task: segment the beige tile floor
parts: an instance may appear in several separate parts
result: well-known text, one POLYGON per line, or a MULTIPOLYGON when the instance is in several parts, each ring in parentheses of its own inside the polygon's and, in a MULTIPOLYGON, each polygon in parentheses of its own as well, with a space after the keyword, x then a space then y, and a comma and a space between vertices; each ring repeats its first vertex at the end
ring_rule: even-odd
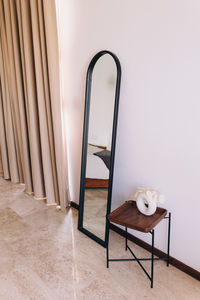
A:
MULTIPOLYGON (((47 300, 84 299, 88 300, 105 299, 123 299, 138 300, 143 299, 176 300, 200 300, 200 285, 198 281, 171 266, 168 269, 162 261, 155 263, 155 287, 150 290, 149 281, 137 264, 128 262, 114 263, 107 270, 106 263, 105 249, 100 246, 77 230, 77 210, 69 209, 66 215, 52 208, 47 208, 43 202, 38 202, 30 197, 23 193, 24 186, 12 184, 0 178, 0 300, 22 300, 26 299, 47 300)), ((116 257, 124 257, 128 255, 124 250, 124 240, 115 233, 111 232, 110 239, 111 243, 110 254, 116 257)), ((139 256, 149 256, 146 251, 130 243, 139 256)))

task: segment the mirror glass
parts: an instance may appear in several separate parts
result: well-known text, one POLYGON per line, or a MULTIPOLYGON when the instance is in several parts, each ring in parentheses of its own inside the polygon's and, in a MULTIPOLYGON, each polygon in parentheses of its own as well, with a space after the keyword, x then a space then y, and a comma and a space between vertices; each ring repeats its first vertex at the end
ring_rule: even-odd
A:
POLYGON ((107 204, 109 181, 110 160, 111 152, 111 148, 115 97, 116 82, 117 76, 117 71, 115 62, 110 54, 105 54, 97 61, 93 69, 91 89, 90 108, 89 116, 88 139, 87 151, 84 198, 84 204, 83 227, 94 234, 98 237, 103 240, 105 239, 105 228, 107 208, 107 204))
POLYGON ((78 229, 96 241, 100 244, 106 247, 108 238, 108 225, 106 220, 106 216, 110 211, 112 191, 115 147, 118 109, 119 96, 121 73, 121 69, 119 61, 116 55, 106 50, 96 54, 90 62, 87 73, 86 86, 85 112, 84 121, 82 159, 80 190, 79 214, 78 229))

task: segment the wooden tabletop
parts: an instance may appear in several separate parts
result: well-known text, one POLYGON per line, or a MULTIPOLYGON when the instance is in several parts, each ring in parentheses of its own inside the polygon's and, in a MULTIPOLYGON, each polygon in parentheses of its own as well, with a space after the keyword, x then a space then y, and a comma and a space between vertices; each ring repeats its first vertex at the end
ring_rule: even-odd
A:
POLYGON ((108 215, 108 217, 109 221, 120 225, 146 233, 150 231, 166 216, 167 212, 167 210, 163 208, 157 207, 156 211, 153 215, 149 216, 144 215, 137 210, 136 202, 131 200, 130 201, 126 201, 125 203, 115 210, 108 215))

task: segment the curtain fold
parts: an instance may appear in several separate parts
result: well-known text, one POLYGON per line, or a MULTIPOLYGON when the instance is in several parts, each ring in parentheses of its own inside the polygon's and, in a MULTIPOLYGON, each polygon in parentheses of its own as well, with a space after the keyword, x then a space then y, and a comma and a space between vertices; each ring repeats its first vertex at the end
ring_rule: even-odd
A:
MULTIPOLYGON (((6 135, 6 130, 4 114, 3 105, 2 90, 1 81, 0 84, 0 143, 1 161, 1 176, 3 175, 5 179, 9 179, 10 177, 9 165, 8 158, 7 144, 6 135)), ((0 48, 0 59, 1 57, 1 46, 0 48)), ((2 64, 1 58, 0 60, 0 64, 2 64)))
POLYGON ((3 169, 2 164, 1 151, 0 152, 0 177, 3 176, 3 169))
POLYGON ((61 104, 59 84, 59 60, 55 2, 47 0, 0 0, 0 128, 0 145, 4 177, 10 179, 14 182, 25 182, 26 193, 33 193, 36 199, 46 198, 47 205, 60 205, 64 211, 67 204, 68 185, 66 173, 63 167, 64 153, 63 141, 61 104))

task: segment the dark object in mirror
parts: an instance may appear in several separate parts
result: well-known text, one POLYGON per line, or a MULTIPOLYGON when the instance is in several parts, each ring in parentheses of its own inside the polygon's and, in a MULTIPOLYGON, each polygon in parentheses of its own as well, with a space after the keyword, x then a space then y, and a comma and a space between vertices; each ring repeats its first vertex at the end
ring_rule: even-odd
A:
POLYGON ((101 158, 105 164, 108 169, 110 170, 110 163, 111 151, 107 150, 103 150, 101 151, 93 154, 101 158))
POLYGON ((105 50, 98 53, 94 56, 89 65, 87 73, 86 86, 85 111, 83 137, 82 158, 80 192, 79 212, 78 229, 105 247, 106 247, 108 238, 108 229, 106 217, 110 212, 111 204, 113 177, 117 122, 121 74, 121 70, 120 63, 115 54, 105 50))

